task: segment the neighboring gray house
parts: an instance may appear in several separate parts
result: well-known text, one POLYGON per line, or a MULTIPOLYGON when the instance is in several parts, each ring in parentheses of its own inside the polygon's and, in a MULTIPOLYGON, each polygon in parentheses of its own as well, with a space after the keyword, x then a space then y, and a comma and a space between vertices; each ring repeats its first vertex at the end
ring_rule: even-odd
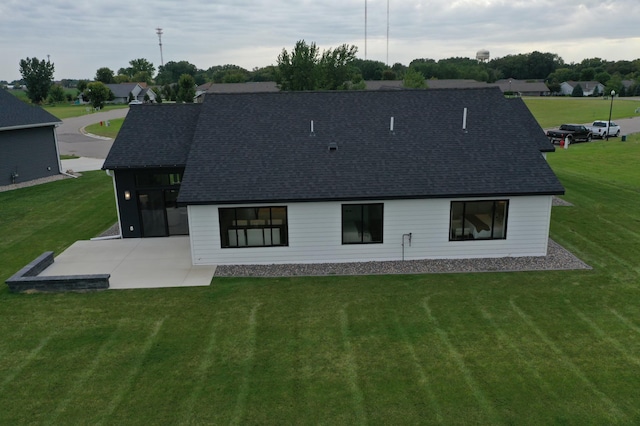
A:
POLYGON ((137 100, 144 102, 145 93, 147 94, 150 102, 155 102, 156 98, 155 92, 144 84, 136 83, 122 83, 118 84, 105 84, 111 90, 114 95, 114 99, 109 103, 129 103, 130 93, 137 100))
POLYGON ((560 84, 560 92, 564 95, 571 96, 575 87, 579 84, 583 91, 583 96, 590 96, 594 95, 594 90, 599 95, 603 95, 605 89, 604 85, 597 81, 567 81, 560 84))
POLYGON ((40 107, 27 104, 5 90, 0 89, 0 186, 23 182, 60 174, 61 168, 55 128, 62 122, 40 107))
POLYGON ((234 93, 252 93, 275 92, 280 91, 276 83, 277 82, 268 81, 264 82, 229 83, 206 83, 197 87, 194 102, 201 103, 203 102, 207 94, 234 93))
POLYGON ((179 105, 143 105, 130 111, 102 167, 113 175, 122 237, 190 235, 193 264, 267 264, 380 261, 410 259, 540 256, 546 255, 553 196, 565 191, 543 156, 555 150, 521 98, 506 99, 497 87, 468 89, 391 90, 225 94, 208 95, 203 104, 179 105))
POLYGON ((511 79, 501 79, 492 84, 497 86, 504 92, 512 92, 519 96, 549 96, 551 93, 547 85, 542 81, 519 80, 510 78, 511 79))

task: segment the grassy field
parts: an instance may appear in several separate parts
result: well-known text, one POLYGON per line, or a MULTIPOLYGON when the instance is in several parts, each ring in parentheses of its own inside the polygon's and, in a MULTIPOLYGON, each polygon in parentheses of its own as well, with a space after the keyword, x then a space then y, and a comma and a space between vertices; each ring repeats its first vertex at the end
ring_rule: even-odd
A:
MULTIPOLYGON (((525 102, 540 124, 544 128, 559 126, 564 123, 587 123, 601 119, 607 120, 609 116, 609 112, 611 105, 611 99, 595 98, 547 97, 524 97, 525 102)), ((613 119, 636 117, 640 116, 635 110, 640 107, 640 100, 621 98, 615 98, 613 102, 612 115, 613 119)))
MULTIPOLYGON (((91 107, 87 105, 78 105, 60 104, 49 106, 43 106, 43 108, 58 118, 63 119, 80 116, 91 114, 93 114, 91 107)), ((117 104, 119 105, 105 105, 100 111, 107 111, 111 110, 116 109, 128 108, 128 105, 117 104)))
MULTIPOLYGON (((574 207, 553 207, 551 236, 595 268, 585 271, 263 279, 215 278, 209 288, 110 291, 84 294, 16 295, 0 289, 0 424, 438 424, 640 424, 640 234, 638 230, 640 137, 633 135, 627 141, 580 143, 547 156, 567 190, 565 197, 574 207)), ((77 239, 95 235, 115 221, 111 179, 97 171, 79 178, 0 194, 0 279, 4 279, 46 249, 59 251, 77 239)))
POLYGON ((124 121, 124 118, 118 118, 109 120, 109 126, 107 126, 103 123, 101 126, 100 123, 93 124, 89 126, 86 126, 85 130, 89 133, 93 134, 112 138, 116 137, 124 121))

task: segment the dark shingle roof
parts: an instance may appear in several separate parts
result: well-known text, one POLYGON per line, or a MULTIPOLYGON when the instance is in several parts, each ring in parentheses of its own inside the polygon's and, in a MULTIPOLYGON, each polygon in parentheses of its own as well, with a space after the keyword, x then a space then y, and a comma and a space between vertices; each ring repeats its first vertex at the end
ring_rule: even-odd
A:
POLYGON ((179 202, 191 204, 383 199, 560 194, 565 191, 539 151, 550 144, 521 99, 504 99, 500 90, 496 87, 479 89, 306 92, 291 92, 218 95, 207 97, 198 121, 179 196, 179 202), (467 132, 462 129, 464 107, 467 111, 467 132), (310 120, 314 121, 314 136, 310 135, 310 120), (394 117, 394 133, 389 130, 391 117, 394 117), (329 144, 337 144, 337 150, 329 151, 329 144))
POLYGON ((139 84, 134 82, 135 83, 131 83, 105 84, 112 92, 116 98, 128 98, 133 89, 139 84))
POLYGON ((0 130, 6 130, 16 128, 21 128, 47 126, 52 126, 60 123, 62 121, 38 106, 27 104, 10 93, 6 90, 0 89, 0 130))
POLYGON ((200 111, 201 104, 147 104, 133 106, 129 112, 103 166, 104 169, 140 168, 147 167, 169 167, 185 165, 200 111))

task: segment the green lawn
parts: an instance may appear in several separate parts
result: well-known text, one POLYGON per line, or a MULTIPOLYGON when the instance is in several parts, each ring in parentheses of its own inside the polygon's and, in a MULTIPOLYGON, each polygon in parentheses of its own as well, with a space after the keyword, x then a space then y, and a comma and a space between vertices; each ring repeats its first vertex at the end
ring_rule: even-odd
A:
MULTIPOLYGON (((93 114, 92 108, 88 105, 78 105, 60 104, 50 106, 43 106, 43 108, 58 118, 63 119, 80 116, 84 115, 93 114)), ((123 105, 120 104, 116 105, 105 105, 100 111, 107 111, 111 110, 116 109, 128 108, 128 105, 123 105)))
MULTIPOLYGON (((553 207, 551 236, 595 268, 590 271, 577 271, 312 278, 215 278, 210 288, 105 291, 85 294, 16 295, 0 289, 0 424, 436 424, 640 424, 640 218, 640 182, 637 165, 640 161, 640 136, 632 135, 628 142, 598 141, 549 154, 547 158, 567 189, 566 197, 575 207, 553 207)), ((44 250, 60 251, 77 239, 96 235, 115 221, 111 179, 99 171, 78 178, 0 194, 0 279, 5 279, 44 250)))
MULTIPOLYGON (((543 128, 555 127, 565 123, 586 123, 601 119, 607 120, 609 116, 609 111, 611 107, 611 100, 601 98, 545 97, 525 97, 524 100, 527 105, 538 121, 543 128)), ((636 117, 640 116, 635 110, 640 107, 640 101, 626 98, 616 98, 613 100, 612 117, 614 119, 636 117)))
POLYGON ((96 123, 88 126, 84 129, 89 133, 101 136, 109 137, 115 139, 124 121, 124 118, 117 118, 109 120, 109 125, 108 127, 104 121, 102 125, 100 123, 96 123))

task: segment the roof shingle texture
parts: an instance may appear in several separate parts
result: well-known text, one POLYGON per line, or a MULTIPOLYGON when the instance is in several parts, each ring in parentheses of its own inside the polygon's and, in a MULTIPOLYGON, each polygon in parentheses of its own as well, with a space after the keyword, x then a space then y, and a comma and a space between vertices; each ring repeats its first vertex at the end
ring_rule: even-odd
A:
POLYGON ((38 106, 27 104, 10 93, 6 90, 0 89, 0 129, 16 127, 35 127, 45 125, 54 125, 62 121, 38 106))
POLYGON ((190 204, 216 204, 303 201, 352 200, 560 194, 565 191, 539 151, 553 151, 543 131, 520 99, 505 99, 499 88, 476 89, 253 93, 209 96, 205 100, 194 135, 178 201, 190 204), (467 108, 466 132, 463 128, 463 108, 467 108), (327 149, 331 143, 338 147, 334 151, 327 149), (390 131, 391 116, 394 120, 394 131, 390 131), (313 136, 310 127, 312 119, 314 123, 313 136))
POLYGON ((143 168, 185 166, 202 104, 171 104, 149 105, 132 105, 103 166, 104 169, 143 168))

